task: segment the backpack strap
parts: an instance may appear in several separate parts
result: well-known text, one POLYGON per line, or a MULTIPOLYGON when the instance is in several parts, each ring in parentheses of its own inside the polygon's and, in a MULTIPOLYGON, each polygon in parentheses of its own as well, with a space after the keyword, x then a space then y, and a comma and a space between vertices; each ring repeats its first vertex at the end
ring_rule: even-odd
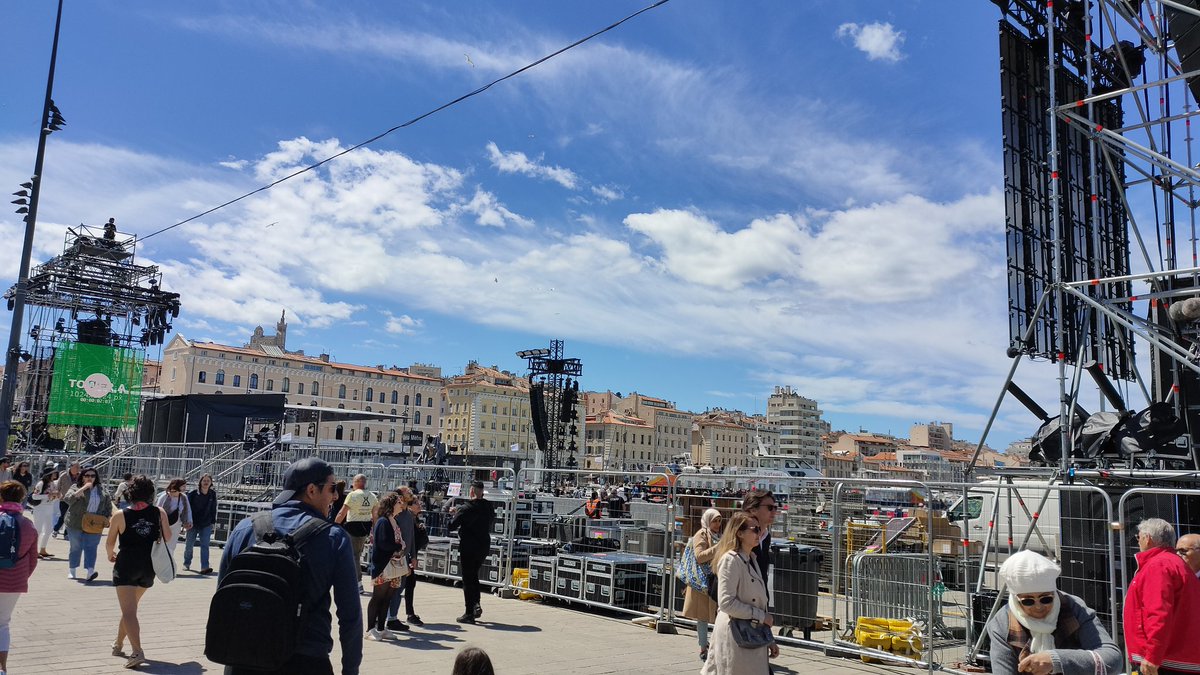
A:
MULTIPOLYGON (((275 529, 273 515, 273 511, 267 510, 253 515, 252 520, 256 541, 274 542, 281 538, 275 529)), ((298 548, 313 535, 317 534, 330 526, 329 522, 323 518, 312 517, 290 534, 282 537, 289 539, 292 545, 298 548)))

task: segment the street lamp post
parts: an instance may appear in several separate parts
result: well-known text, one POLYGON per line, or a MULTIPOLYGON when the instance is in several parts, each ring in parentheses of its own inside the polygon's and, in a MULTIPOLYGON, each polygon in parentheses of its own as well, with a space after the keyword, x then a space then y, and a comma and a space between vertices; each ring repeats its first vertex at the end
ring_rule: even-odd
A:
MULTIPOLYGON (((34 174, 28 184, 28 201, 18 209, 18 213, 24 212, 26 225, 20 263, 13 301, 12 316, 8 347, 5 354, 3 382, 0 386, 0 449, 6 451, 11 430, 13 408, 18 375, 17 371, 20 352, 20 344, 32 252, 47 137, 64 123, 60 114, 52 99, 52 94, 63 5, 63 1, 59 0, 40 131, 35 163, 34 174)), ((25 198, 23 189, 17 193, 20 200, 25 198)))

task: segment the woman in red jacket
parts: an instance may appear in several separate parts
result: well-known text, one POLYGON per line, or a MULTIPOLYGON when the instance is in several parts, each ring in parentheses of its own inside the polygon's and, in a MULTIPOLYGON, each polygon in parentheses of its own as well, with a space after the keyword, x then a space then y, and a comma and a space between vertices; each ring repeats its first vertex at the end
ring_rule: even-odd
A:
POLYGON ((10 644, 10 623, 12 614, 20 595, 28 592, 28 580, 36 567, 38 560, 36 552, 37 532, 32 522, 23 516, 23 505, 26 495, 25 487, 17 481, 10 480, 0 483, 0 517, 11 518, 15 526, 19 528, 19 547, 12 566, 0 570, 0 673, 7 672, 7 660, 10 644))

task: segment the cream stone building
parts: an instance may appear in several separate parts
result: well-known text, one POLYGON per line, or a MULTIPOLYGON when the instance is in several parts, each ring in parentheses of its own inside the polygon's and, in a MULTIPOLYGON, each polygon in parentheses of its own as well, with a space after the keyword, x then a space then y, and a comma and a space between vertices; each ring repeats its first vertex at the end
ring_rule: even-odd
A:
POLYGON ((623 415, 609 409, 593 415, 587 415, 584 446, 586 450, 583 468, 599 470, 645 470, 655 463, 654 443, 655 439, 654 427, 645 420, 631 415, 623 415))
POLYGON ((764 424, 762 418, 750 417, 738 411, 715 409, 695 417, 692 426, 692 458, 694 464, 711 466, 715 468, 758 468, 759 442, 768 454, 778 454, 782 438, 779 429, 769 424, 764 424))
POLYGON ((400 452, 404 431, 419 431, 426 441, 435 438, 440 431, 442 378, 427 366, 420 366, 422 374, 394 366, 364 366, 335 362, 326 353, 316 357, 286 350, 286 323, 281 319, 276 336, 264 336, 261 326, 257 328, 249 344, 239 347, 209 342, 192 341, 177 333, 164 350, 158 389, 163 395, 282 393, 289 404, 380 413, 396 418, 322 424, 319 429, 297 424, 280 430, 296 439, 315 438, 320 445, 366 445, 400 452))

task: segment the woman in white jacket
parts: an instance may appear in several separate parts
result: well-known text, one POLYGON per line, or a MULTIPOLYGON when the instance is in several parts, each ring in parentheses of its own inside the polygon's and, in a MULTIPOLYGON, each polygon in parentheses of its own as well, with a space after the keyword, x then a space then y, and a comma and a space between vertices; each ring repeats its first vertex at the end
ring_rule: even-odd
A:
POLYGON ((55 521, 59 514, 60 495, 58 486, 59 472, 53 465, 48 465, 43 472, 40 479, 32 485, 28 499, 32 507, 32 512, 35 528, 38 534, 38 558, 52 558, 46 547, 52 535, 55 521))
POLYGON ((715 558, 718 582, 718 612, 712 636, 708 657, 701 671, 702 675, 759 675, 769 672, 769 659, 778 656, 779 649, 773 640, 767 645, 754 648, 741 647, 737 643, 731 624, 732 619, 743 619, 757 622, 769 628, 773 625, 773 619, 767 605, 767 589, 754 558, 753 550, 758 544, 761 529, 759 521, 742 510, 732 515, 718 546, 715 558))
POLYGON ((186 480, 178 478, 170 481, 165 492, 161 493, 156 501, 156 505, 167 515, 170 531, 165 543, 172 556, 181 532, 188 530, 192 525, 192 516, 189 501, 184 491, 186 484, 186 480))

